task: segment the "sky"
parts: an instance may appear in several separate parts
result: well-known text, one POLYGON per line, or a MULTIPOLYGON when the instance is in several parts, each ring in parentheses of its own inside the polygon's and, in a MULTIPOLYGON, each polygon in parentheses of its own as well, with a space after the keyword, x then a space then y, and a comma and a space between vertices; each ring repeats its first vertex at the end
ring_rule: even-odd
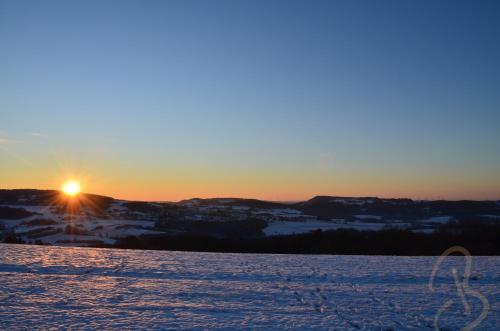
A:
POLYGON ((126 199, 172 201, 196 197, 243 197, 285 201, 308 199, 316 195, 403 197, 419 199, 500 199, 500 3, 496 1, 258 1, 48 1, 0 0, 0 188, 58 189, 67 178, 80 181, 84 191, 126 199))

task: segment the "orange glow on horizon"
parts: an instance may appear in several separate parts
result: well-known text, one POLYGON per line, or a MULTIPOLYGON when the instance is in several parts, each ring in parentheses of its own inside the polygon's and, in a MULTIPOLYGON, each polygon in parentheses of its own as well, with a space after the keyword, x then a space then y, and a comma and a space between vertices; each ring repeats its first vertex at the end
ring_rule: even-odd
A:
POLYGON ((88 193, 108 196, 118 199, 150 201, 176 201, 193 198, 231 197, 236 198, 252 198, 275 201, 303 201, 318 195, 347 196, 356 197, 376 196, 382 198, 409 198, 421 200, 434 200, 438 199, 453 200, 496 200, 500 198, 499 182, 489 171, 460 177, 460 173, 423 173, 416 171, 399 172, 392 169, 381 169, 374 175, 360 169, 339 169, 332 171, 322 169, 313 171, 284 168, 278 170, 274 168, 248 168, 198 167, 192 166, 147 164, 149 165, 121 164, 105 158, 95 160, 92 164, 84 162, 63 162, 59 164, 48 163, 34 169, 28 166, 7 168, 0 164, 0 176, 1 188, 10 189, 20 188, 53 189, 58 183, 63 197, 72 200, 80 200, 84 198, 83 190, 88 193))

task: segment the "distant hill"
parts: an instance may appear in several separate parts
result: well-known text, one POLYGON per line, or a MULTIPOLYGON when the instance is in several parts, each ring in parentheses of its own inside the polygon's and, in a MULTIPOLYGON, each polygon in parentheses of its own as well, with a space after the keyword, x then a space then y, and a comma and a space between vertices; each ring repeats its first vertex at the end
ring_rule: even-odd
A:
MULTIPOLYGON (((267 201, 255 199, 233 198, 196 198, 184 200, 177 202, 167 203, 128 201, 123 205, 133 211, 142 212, 158 212, 160 206, 201 207, 206 206, 241 207, 263 209, 293 209, 303 213, 321 218, 344 218, 356 215, 373 215, 384 218, 415 219, 446 215, 458 217, 463 217, 477 215, 500 215, 500 201, 481 201, 469 200, 453 201, 441 200, 419 201, 403 198, 353 197, 325 196, 316 196, 306 201, 291 203, 284 203, 267 201)), ((61 198, 61 192, 54 190, 19 189, 8 190, 2 189, 0 193, 0 205, 64 205, 65 200, 61 198)), ((83 204, 97 211, 105 211, 116 199, 106 196, 82 193, 79 199, 83 204)))
MULTIPOLYGON (((9 205, 45 206, 46 205, 63 207, 69 202, 60 191, 56 190, 19 189, 14 189, 10 190, 2 189, 0 192, 0 204, 9 205)), ((81 205, 92 209, 98 212, 104 212, 115 199, 105 196, 85 193, 81 193, 77 198, 81 205)))
POLYGON ((387 218, 392 218, 413 219, 445 215, 460 216, 483 215, 497 215, 500 211, 500 205, 499 201, 473 201, 469 200, 455 201, 438 200, 434 201, 416 201, 409 199, 403 199, 399 198, 391 199, 383 199, 375 197, 365 197, 359 198, 347 197, 317 196, 307 201, 294 204, 292 207, 308 214, 320 217, 339 218, 347 217, 351 215, 360 214, 375 215, 387 218))
POLYGON ((232 198, 206 198, 208 199, 192 198, 194 199, 182 200, 177 204, 188 206, 203 206, 212 205, 235 206, 244 206, 254 208, 284 208, 288 205, 282 203, 265 201, 256 199, 232 198))
POLYGON ((17 189, 13 190, 0 190, 0 242, 9 242, 56 245, 113 247, 130 248, 199 250, 243 252, 368 254, 439 254, 445 245, 462 244, 480 254, 499 254, 500 250, 497 239, 500 229, 500 201, 417 201, 397 198, 317 196, 306 201, 286 203, 240 198, 197 198, 174 202, 125 201, 106 196, 83 193, 71 198, 56 190, 17 189))

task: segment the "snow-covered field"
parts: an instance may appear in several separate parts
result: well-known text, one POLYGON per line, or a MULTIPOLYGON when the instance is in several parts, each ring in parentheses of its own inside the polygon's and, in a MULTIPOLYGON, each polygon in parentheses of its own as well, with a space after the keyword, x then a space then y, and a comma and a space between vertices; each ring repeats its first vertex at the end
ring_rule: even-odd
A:
POLYGON ((387 224, 383 223, 346 222, 320 221, 306 221, 302 222, 292 221, 269 221, 267 227, 263 230, 266 235, 285 235, 306 233, 312 231, 320 229, 324 231, 330 230, 345 229, 368 230, 380 230, 387 226, 387 224))
MULTIPOLYGON (((464 307, 451 272, 451 267, 457 267, 459 276, 464 270, 464 257, 448 257, 441 266, 435 279, 435 291, 429 290, 428 281, 437 257, 326 256, 308 255, 229 254, 52 247, 0 244, 0 329, 122 329, 126 328, 147 329, 272 329, 389 330, 433 330, 434 316, 449 299, 454 301, 439 317, 439 326, 451 330, 458 330, 479 317, 484 305, 479 298, 466 294, 465 299, 470 308, 470 315, 464 315, 464 307)), ((489 306, 486 317, 476 330, 495 330, 500 324, 500 257, 473 257, 472 270, 469 287, 487 298, 489 306)))

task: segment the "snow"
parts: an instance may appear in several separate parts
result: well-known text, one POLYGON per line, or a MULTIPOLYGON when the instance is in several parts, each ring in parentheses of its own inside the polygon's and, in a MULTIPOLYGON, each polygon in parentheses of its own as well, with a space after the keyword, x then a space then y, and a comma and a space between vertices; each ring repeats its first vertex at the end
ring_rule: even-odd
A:
POLYGON ((114 200, 112 204, 110 205, 109 209, 121 212, 128 212, 129 210, 124 204, 128 202, 125 200, 114 200))
POLYGON ((413 229, 412 232, 417 233, 427 234, 431 234, 435 232, 435 229, 431 229, 427 228, 425 229, 413 229))
POLYGON ((64 215, 53 213, 50 207, 44 206, 15 206, 18 208, 22 208, 39 214, 16 220, 4 220, 0 219, 0 224, 6 228, 12 230, 24 240, 28 242, 32 242, 39 241, 46 244, 58 244, 77 246, 87 246, 88 242, 97 241, 108 244, 113 244, 116 240, 113 238, 120 238, 130 236, 153 235, 163 233, 153 230, 155 222, 150 220, 132 219, 118 217, 113 219, 96 217, 87 215, 78 215, 71 219, 65 219, 64 215), (27 234, 31 231, 39 229, 50 228, 61 231, 56 234, 41 236, 34 238, 30 238, 27 234), (69 225, 88 232, 84 235, 76 235, 64 233, 65 228, 69 225), (44 225, 30 225, 26 223, 35 219, 49 219, 55 221, 56 224, 44 225))
POLYGON ((500 215, 491 215, 485 214, 487 215, 479 215, 482 217, 494 219, 500 219, 500 215))
POLYGON ((274 208, 272 209, 266 209, 258 210, 253 214, 258 215, 272 215, 277 217, 292 218, 302 217, 303 218, 311 218, 314 216, 306 215, 302 214, 302 212, 294 209, 288 208, 274 208))
POLYGON ((320 229, 325 231, 327 230, 346 229, 369 230, 380 230, 389 224, 383 223, 370 223, 356 222, 340 223, 324 221, 306 221, 302 222, 292 221, 271 221, 263 231, 266 235, 285 235, 305 233, 320 229))
POLYGON ((245 211, 250 210, 250 207, 246 206, 232 206, 231 209, 235 211, 245 211))
POLYGON ((361 214, 363 215, 352 215, 356 218, 361 219, 372 219, 381 220, 382 218, 382 216, 374 215, 367 215, 361 214))
POLYGON ((30 220, 35 218, 39 218, 54 219, 61 217, 61 215, 57 214, 54 212, 55 208, 50 206, 44 206, 22 205, 1 205, 6 207, 24 209, 32 213, 36 213, 36 215, 30 216, 22 220, 30 220))
POLYGON ((447 223, 454 218, 450 216, 435 216, 437 217, 432 217, 427 219, 421 220, 419 220, 419 222, 426 223, 438 223, 443 224, 447 223))
POLYGON ((359 205, 372 204, 376 201, 373 199, 353 198, 340 198, 332 197, 330 200, 330 202, 346 204, 351 205, 359 205))
POLYGON ((115 226, 126 225, 135 226, 152 227, 155 225, 155 221, 141 220, 119 219, 96 219, 94 220, 89 220, 86 222, 92 222, 93 224, 105 226, 113 225, 115 226))
MULTIPOLYGON (((450 267, 463 268, 464 259, 460 257, 448 257, 435 278, 436 291, 429 290, 428 281, 437 257, 341 256, 247 254, 230 254, 74 248, 0 244, 0 324, 3 329, 104 329, 109 330, 134 329, 187 329, 222 330, 249 329, 268 330, 289 328, 299 330, 414 330, 433 329, 434 316, 448 299, 455 303, 440 317, 440 327, 456 331, 477 317, 483 308, 480 300, 472 296, 465 297, 472 308, 470 316, 464 316, 450 267)), ((469 287, 488 298, 490 311, 477 330, 494 330, 500 323, 499 257, 473 257, 472 271, 476 277, 470 280, 469 287)))
POLYGON ((114 239, 92 235, 73 235, 61 233, 56 234, 43 237, 43 243, 50 244, 54 244, 64 246, 85 246, 85 242, 99 241, 103 243, 110 244, 116 243, 114 239))
POLYGON ((18 226, 26 220, 27 219, 10 220, 4 219, 0 219, 0 224, 4 226, 8 229, 10 229, 14 228, 18 226))

